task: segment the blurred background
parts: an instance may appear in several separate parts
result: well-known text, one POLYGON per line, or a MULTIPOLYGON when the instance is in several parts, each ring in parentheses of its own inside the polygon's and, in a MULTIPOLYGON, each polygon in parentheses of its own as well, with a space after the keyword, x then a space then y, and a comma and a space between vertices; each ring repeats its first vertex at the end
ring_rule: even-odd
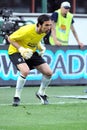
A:
MULTIPOLYGON (((41 13, 45 12, 43 13, 47 12, 50 13, 54 11, 54 10, 59 8, 61 3, 62 2, 66 0, 1 0, 0 1, 0 8, 4 8, 5 7, 11 9, 13 9, 14 12, 27 13, 32 13, 30 12, 35 13, 41 13)), ((73 13, 82 14, 86 14, 87 12, 87 0, 82 0, 84 1, 80 0, 67 0, 67 1, 71 3, 72 6, 71 11, 73 13)))

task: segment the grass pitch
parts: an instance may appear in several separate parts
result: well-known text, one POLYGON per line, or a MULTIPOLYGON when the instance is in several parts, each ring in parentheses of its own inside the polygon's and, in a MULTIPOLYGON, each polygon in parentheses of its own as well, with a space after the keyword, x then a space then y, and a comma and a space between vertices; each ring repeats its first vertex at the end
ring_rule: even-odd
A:
POLYGON ((83 92, 87 87, 85 86, 75 86, 69 87, 71 86, 59 87, 52 87, 54 86, 47 88, 47 93, 49 96, 49 100, 50 104, 48 105, 41 105, 39 100, 36 98, 35 93, 38 89, 38 87, 25 87, 22 92, 21 102, 20 106, 16 107, 13 107, 12 104, 12 99, 14 95, 15 89, 16 88, 0 88, 0 130, 86 130, 87 128, 87 99, 83 100, 82 99, 64 98, 63 97, 57 98, 54 96, 61 96, 65 95, 68 96, 72 95, 79 96, 77 95, 85 96, 87 95, 83 92))

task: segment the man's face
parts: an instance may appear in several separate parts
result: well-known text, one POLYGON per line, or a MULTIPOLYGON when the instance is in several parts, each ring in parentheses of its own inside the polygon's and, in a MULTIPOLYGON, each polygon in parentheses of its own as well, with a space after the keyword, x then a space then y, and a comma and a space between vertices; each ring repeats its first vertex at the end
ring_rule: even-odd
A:
POLYGON ((52 25, 52 21, 50 19, 49 21, 45 21, 42 25, 39 25, 39 28, 40 32, 44 33, 48 33, 50 30, 52 25))
POLYGON ((61 11, 62 15, 66 15, 70 10, 70 8, 66 7, 61 7, 61 11))

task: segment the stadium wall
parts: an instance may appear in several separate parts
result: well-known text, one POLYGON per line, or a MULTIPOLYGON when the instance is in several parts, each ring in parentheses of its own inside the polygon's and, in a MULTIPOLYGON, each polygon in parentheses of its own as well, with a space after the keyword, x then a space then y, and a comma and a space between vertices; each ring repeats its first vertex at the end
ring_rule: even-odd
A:
MULTIPOLYGON (((82 49, 81 49, 77 46, 62 46, 62 47, 46 45, 47 50, 46 51, 44 55, 44 58, 50 66, 53 71, 53 73, 51 85, 86 85, 87 83, 87 46, 86 46, 82 49)), ((7 53, 8 45, 5 45, 0 47, 0 86, 15 86, 17 78, 19 74, 19 73, 13 65, 10 60, 8 56, 8 51, 7 53)), ((27 78, 26 86, 30 86, 39 85, 41 81, 42 77, 41 73, 40 73, 35 69, 33 70, 32 70, 27 78)))

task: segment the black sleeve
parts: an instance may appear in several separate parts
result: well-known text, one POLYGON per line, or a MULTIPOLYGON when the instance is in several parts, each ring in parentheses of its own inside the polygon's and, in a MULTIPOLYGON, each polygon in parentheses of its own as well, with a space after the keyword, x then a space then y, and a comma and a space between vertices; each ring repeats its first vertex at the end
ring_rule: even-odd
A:
POLYGON ((52 21, 57 22, 58 17, 58 13, 56 12, 54 12, 51 16, 51 20, 54 20, 52 21))
POLYGON ((75 23, 74 22, 74 19, 72 17, 72 21, 71 24, 75 23))

